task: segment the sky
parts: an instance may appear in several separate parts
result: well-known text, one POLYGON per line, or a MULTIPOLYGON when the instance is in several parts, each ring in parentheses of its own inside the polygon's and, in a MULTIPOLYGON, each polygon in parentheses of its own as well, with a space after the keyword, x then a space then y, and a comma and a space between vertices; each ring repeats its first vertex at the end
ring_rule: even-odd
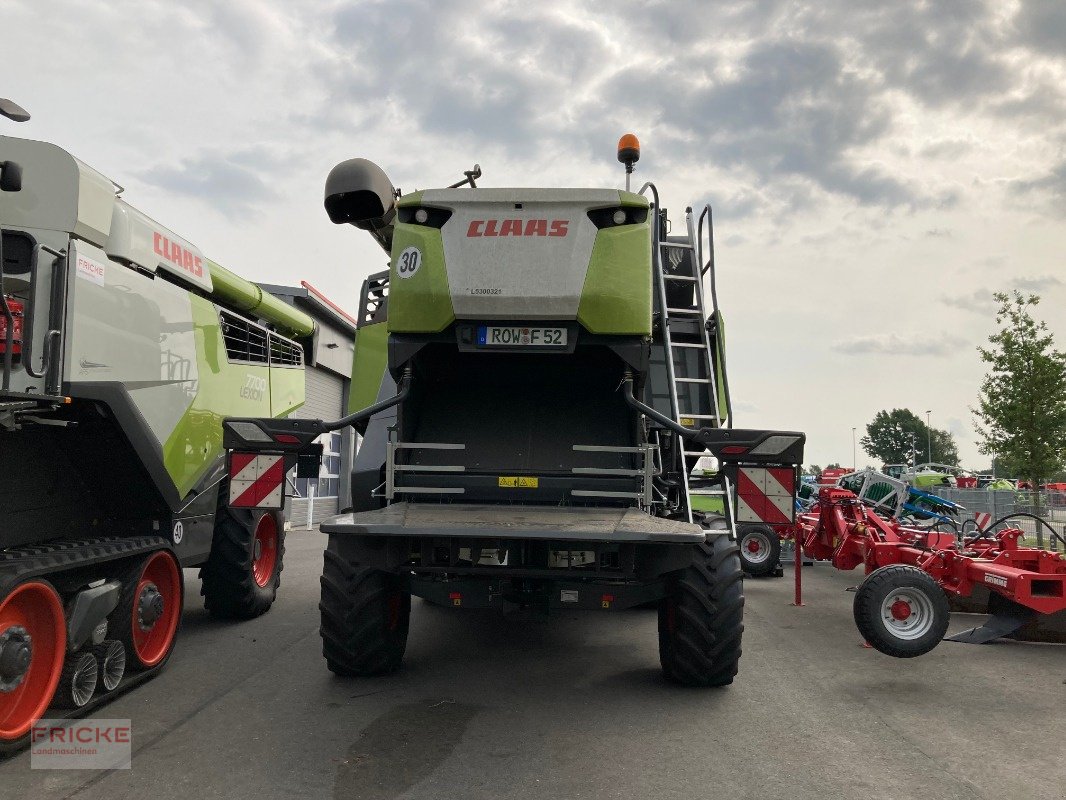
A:
POLYGON ((1042 295, 1037 311, 1066 348, 1066 4, 1059 0, 742 2, 615 0, 611 3, 390 0, 386 2, 208 2, 0 0, 0 94, 20 102, 34 117, 22 126, 0 119, 0 132, 55 142, 125 187, 128 200, 221 263, 253 280, 294 285, 305 279, 354 312, 362 278, 387 266, 384 255, 364 232, 330 224, 322 208, 322 183, 333 164, 358 155, 379 163, 403 191, 451 184, 476 162, 483 168, 482 186, 623 186, 614 148, 621 133, 635 132, 643 144, 636 180, 653 180, 677 224, 686 206, 713 205, 720 303, 728 325, 730 376, 738 426, 806 431, 808 462, 851 464, 853 439, 881 408, 907 407, 956 436, 964 467, 984 468, 971 415, 984 370, 976 349, 995 330, 993 292, 1017 289, 1042 295))

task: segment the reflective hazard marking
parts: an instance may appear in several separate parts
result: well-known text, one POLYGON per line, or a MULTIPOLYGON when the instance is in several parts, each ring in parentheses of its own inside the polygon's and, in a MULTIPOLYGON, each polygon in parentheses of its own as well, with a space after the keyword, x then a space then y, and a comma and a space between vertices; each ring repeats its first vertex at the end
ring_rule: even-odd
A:
POLYGON ((993 517, 990 513, 980 512, 974 512, 974 518, 979 531, 984 531, 991 522, 993 517))
POLYGON ((235 452, 230 455, 230 474, 229 503, 231 507, 262 508, 280 509, 283 505, 284 457, 280 455, 261 455, 235 452))
POLYGON ((738 473, 737 488, 737 522, 762 522, 770 524, 785 524, 792 521, 794 506, 794 488, 795 476, 792 468, 769 468, 741 467, 738 473))

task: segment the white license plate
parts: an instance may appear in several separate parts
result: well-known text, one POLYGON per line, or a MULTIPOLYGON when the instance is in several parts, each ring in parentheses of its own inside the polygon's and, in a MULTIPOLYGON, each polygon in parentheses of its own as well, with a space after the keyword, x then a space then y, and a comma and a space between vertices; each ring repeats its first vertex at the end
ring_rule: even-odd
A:
POLYGON ((479 326, 478 331, 478 344, 482 346, 502 346, 565 347, 567 343, 567 329, 556 327, 485 326, 479 326))

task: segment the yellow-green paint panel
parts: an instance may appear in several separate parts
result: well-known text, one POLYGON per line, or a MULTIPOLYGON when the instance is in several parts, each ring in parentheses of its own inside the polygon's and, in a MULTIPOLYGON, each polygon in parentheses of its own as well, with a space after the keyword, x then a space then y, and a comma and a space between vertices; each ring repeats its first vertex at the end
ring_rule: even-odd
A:
POLYGON ((651 335, 652 278, 650 230, 648 224, 642 224, 600 229, 596 236, 578 310, 578 320, 590 332, 600 334, 635 335, 651 335))
POLYGON ((419 225, 399 223, 395 227, 393 236, 392 261, 390 268, 390 289, 387 326, 390 332, 440 332, 455 320, 451 297, 440 230, 419 225), (421 256, 418 269, 408 277, 399 277, 397 265, 408 248, 416 248, 421 256))
POLYGON ((182 498, 193 488, 222 454, 222 418, 232 416, 281 416, 294 410, 304 402, 304 374, 302 368, 270 368, 265 365, 229 363, 221 332, 217 308, 209 300, 190 294, 198 372, 193 400, 188 410, 163 445, 164 464, 182 498))
POLYGON ((370 406, 376 401, 387 364, 387 323, 382 322, 364 326, 359 329, 356 335, 348 408, 348 413, 354 413, 370 406))

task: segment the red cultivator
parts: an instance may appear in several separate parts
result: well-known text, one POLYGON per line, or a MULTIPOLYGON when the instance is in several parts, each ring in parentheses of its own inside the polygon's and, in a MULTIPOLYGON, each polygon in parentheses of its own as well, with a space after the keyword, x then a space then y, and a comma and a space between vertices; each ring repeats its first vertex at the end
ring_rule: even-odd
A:
POLYGON ((867 576, 857 590, 854 605, 855 621, 865 639, 880 652, 899 657, 912 657, 931 651, 943 638, 949 623, 949 596, 982 599, 987 589, 989 621, 951 639, 979 644, 1003 636, 1056 641, 1055 631, 1066 634, 1066 558, 1057 553, 1018 545, 1023 531, 1011 528, 994 533, 981 532, 960 541, 952 534, 906 527, 877 515, 848 490, 828 486, 820 490, 818 501, 808 513, 800 514, 789 533, 798 540, 806 556, 830 561, 835 567, 847 571, 864 564, 867 576))

